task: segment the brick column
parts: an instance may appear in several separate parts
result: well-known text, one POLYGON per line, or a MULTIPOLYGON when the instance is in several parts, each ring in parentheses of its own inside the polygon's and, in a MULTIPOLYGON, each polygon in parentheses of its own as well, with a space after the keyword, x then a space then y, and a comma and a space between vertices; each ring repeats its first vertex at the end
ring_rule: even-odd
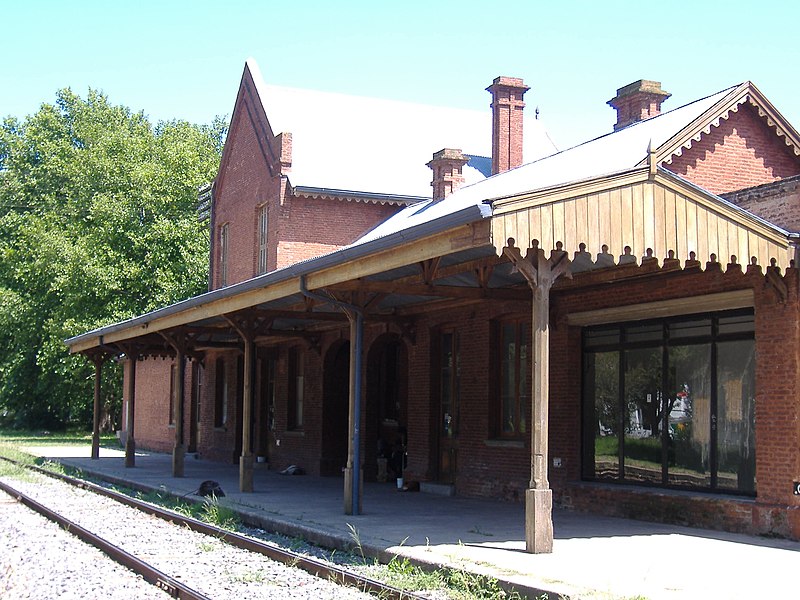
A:
POLYGON ((785 300, 769 285, 755 289, 756 397, 756 482, 757 497, 753 517, 753 525, 756 533, 770 533, 800 539, 800 496, 793 494, 793 482, 800 481, 800 301, 798 297, 798 269, 789 268, 784 278, 789 293, 785 300))

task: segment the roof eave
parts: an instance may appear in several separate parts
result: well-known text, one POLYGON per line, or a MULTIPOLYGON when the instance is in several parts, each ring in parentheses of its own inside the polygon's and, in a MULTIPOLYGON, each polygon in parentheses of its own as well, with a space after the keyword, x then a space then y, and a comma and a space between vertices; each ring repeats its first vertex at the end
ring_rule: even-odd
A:
MULTIPOLYGON (((101 345, 103 336, 131 329, 146 329, 148 333, 159 330, 148 328, 150 324, 159 319, 184 313, 188 314, 187 323, 192 322, 189 314, 204 306, 258 289, 278 286, 312 273, 339 268, 352 261, 418 241, 487 218, 477 206, 473 205, 443 217, 363 243, 345 247, 332 253, 311 259, 223 288, 211 291, 130 319, 92 330, 65 340, 65 344, 70 347, 70 352, 81 352, 101 345)), ((343 272, 342 281, 347 280, 347 272, 343 272)), ((287 293, 282 298, 293 294, 287 293)))

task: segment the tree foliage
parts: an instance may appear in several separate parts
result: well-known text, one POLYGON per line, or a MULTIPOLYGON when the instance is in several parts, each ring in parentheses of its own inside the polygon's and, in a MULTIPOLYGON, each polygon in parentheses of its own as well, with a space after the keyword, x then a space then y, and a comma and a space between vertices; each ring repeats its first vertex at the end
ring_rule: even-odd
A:
MULTIPOLYGON (((68 89, 58 91, 55 104, 43 104, 39 111, 22 121, 9 116, 0 127, 0 424, 24 427, 60 428, 72 424, 86 427, 91 421, 94 367, 83 358, 69 355, 63 339, 190 297, 207 289, 208 231, 196 218, 197 187, 214 178, 226 130, 221 119, 206 127, 178 121, 151 124, 144 114, 111 104, 103 94, 90 90, 85 100, 68 89)), ((105 372, 104 401, 118 413, 120 368, 112 364, 105 372)))

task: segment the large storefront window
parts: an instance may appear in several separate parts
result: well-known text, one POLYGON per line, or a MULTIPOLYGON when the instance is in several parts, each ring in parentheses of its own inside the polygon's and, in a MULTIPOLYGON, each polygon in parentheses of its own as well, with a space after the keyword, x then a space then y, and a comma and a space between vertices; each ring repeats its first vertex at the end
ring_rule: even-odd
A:
POLYGON ((583 369, 583 405, 584 423, 583 474, 586 479, 747 493, 755 493, 754 398, 754 332, 752 310, 587 328, 584 332, 583 369))

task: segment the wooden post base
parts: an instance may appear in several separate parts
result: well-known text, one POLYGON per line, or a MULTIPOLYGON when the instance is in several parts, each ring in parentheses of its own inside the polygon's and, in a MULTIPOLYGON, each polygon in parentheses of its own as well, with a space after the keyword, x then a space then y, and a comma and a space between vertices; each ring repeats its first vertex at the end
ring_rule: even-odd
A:
POLYGON ((99 433, 94 432, 92 436, 91 459, 95 460, 99 459, 100 439, 99 433))
POLYGON ((553 544, 552 503, 552 490, 526 489, 526 551, 530 553, 551 553, 553 544))
POLYGON ((173 449, 172 464, 172 471, 173 477, 179 478, 184 477, 184 470, 185 448, 183 445, 175 444, 173 449))
POLYGON ((359 471, 360 482, 359 489, 359 497, 357 500, 357 504, 354 505, 352 492, 353 472, 353 468, 347 466, 344 470, 344 511, 346 515, 360 514, 361 510, 363 494, 363 470, 359 471))
POLYGON ((239 487, 241 492, 249 493, 253 493, 253 475, 254 471, 253 464, 254 462, 252 453, 240 456, 240 460, 239 487))
POLYGON ((125 449, 125 468, 131 468, 135 466, 135 442, 132 436, 129 435, 126 440, 125 449))

